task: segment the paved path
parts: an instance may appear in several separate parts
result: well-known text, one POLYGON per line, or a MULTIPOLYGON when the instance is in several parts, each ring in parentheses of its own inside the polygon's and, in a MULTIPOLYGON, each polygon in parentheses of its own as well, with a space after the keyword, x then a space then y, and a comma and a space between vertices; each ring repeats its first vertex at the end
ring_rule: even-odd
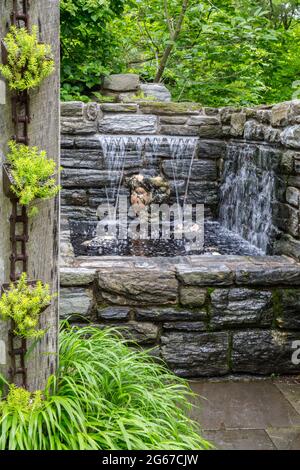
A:
POLYGON ((230 381, 209 381, 191 382, 191 388, 198 394, 194 404, 200 405, 200 409, 194 408, 191 416, 200 423, 203 430, 203 435, 219 449, 232 450, 300 450, 300 379, 293 379, 240 381, 236 382, 230 381))

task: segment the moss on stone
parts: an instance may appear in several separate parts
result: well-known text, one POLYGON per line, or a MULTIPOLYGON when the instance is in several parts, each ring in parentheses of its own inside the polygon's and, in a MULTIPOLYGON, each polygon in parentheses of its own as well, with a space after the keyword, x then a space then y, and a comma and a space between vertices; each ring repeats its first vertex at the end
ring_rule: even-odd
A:
POLYGON ((182 114, 194 114, 200 111, 201 108, 199 104, 191 103, 162 102, 158 102, 154 101, 153 102, 147 101, 143 101, 138 103, 142 111, 146 113, 157 114, 163 114, 170 115, 177 114, 175 115, 182 114))

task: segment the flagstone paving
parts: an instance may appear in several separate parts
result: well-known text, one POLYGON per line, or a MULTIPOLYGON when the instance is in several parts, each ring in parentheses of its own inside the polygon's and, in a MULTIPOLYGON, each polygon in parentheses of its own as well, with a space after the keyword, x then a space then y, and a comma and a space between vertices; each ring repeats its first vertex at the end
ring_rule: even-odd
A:
POLYGON ((201 424, 204 437, 214 444, 217 449, 228 450, 300 450, 300 378, 290 378, 288 379, 236 381, 190 381, 191 387, 197 396, 193 403, 196 407, 191 412, 193 418, 201 424))

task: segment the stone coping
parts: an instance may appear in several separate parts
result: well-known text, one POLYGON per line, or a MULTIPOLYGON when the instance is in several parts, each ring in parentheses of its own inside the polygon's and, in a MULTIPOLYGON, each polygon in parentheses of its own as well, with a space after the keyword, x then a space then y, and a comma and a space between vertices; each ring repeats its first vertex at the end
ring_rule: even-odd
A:
POLYGON ((209 256, 200 256, 160 257, 153 258, 143 257, 124 257, 114 256, 92 257, 77 257, 69 264, 61 268, 61 286, 68 286, 87 285, 95 280, 98 272, 110 272, 118 270, 123 273, 127 271, 131 273, 136 270, 137 276, 141 276, 141 271, 166 272, 177 278, 183 285, 206 286, 229 286, 233 285, 260 286, 300 286, 300 264, 291 258, 284 256, 260 256, 256 257, 244 256, 209 256))

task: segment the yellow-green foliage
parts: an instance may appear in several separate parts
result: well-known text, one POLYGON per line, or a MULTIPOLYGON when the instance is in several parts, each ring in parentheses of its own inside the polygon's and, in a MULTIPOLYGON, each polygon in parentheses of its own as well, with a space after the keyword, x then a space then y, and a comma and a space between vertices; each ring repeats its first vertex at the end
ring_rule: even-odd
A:
POLYGON ((38 30, 35 25, 32 29, 32 33, 29 33, 26 28, 17 28, 13 25, 4 40, 8 54, 8 61, 7 65, 0 65, 0 71, 4 77, 8 82, 10 89, 18 91, 22 91, 34 88, 40 85, 40 83, 54 71, 54 63, 51 52, 51 45, 39 44, 38 39, 38 30))
MULTIPOLYGON (((55 173, 57 172, 57 167, 55 161, 47 158, 47 152, 41 151, 36 147, 27 146, 23 144, 18 144, 11 140, 8 145, 10 150, 7 156, 7 161, 11 167, 11 175, 14 181, 12 188, 13 191, 19 199, 21 205, 28 205, 37 199, 48 199, 54 197, 61 188, 56 183, 55 173)), ((37 208, 33 206, 30 211, 30 215, 37 213, 37 208)))
POLYGON ((15 284, 11 283, 10 288, 0 297, 0 317, 4 320, 13 320, 15 324, 15 328, 14 333, 18 336, 29 338, 39 338, 44 335, 44 331, 38 328, 39 320, 41 311, 51 302, 51 297, 48 285, 38 281, 35 286, 28 285, 26 273, 23 273, 19 281, 15 284))
POLYGON ((6 398, 6 401, 0 401, 0 413, 5 410, 7 412, 14 412, 19 411, 23 413, 30 413, 36 410, 41 408, 42 404, 42 392, 38 391, 31 393, 25 389, 16 387, 16 385, 12 384, 9 387, 9 392, 6 398))

